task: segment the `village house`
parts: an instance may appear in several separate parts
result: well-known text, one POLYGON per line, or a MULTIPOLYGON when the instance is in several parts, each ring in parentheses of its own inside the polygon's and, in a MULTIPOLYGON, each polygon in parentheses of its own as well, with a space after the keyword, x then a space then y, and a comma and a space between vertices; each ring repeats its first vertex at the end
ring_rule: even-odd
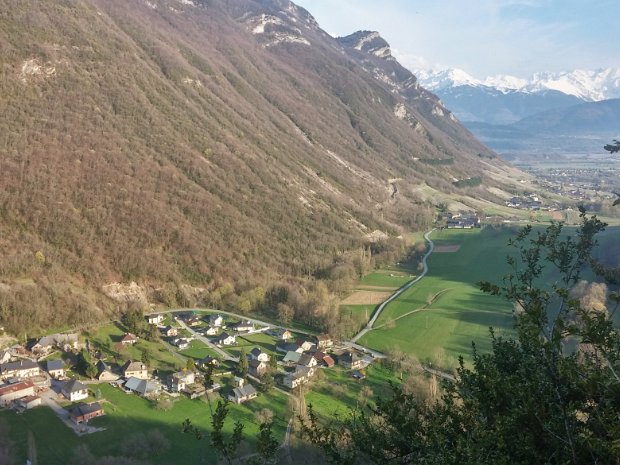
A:
POLYGON ((39 357, 48 355, 54 350, 58 349, 66 351, 77 350, 79 345, 78 342, 78 334, 54 334, 52 335, 46 336, 34 341, 31 341, 27 346, 34 356, 39 357))
POLYGON ((255 377, 260 377, 264 375, 268 371, 269 367, 266 362, 255 359, 248 361, 248 373, 255 377))
POLYGON ((173 345, 182 350, 188 348, 190 345, 190 340, 186 338, 177 338, 173 340, 173 345))
POLYGON ((446 221, 446 227, 449 229, 471 229, 476 227, 480 227, 480 218, 473 212, 460 212, 456 213, 448 213, 446 221))
POLYGON ((219 362, 215 357, 209 356, 207 356, 197 362, 197 367, 205 369, 210 366, 214 367, 214 368, 219 366, 219 362))
POLYGON ((305 352, 309 351, 316 350, 317 346, 313 343, 309 341, 298 339, 297 342, 296 342, 301 352, 305 352))
POLYGON ((236 378, 237 385, 229 395, 228 398, 233 403, 240 404, 249 400, 256 398, 258 394, 255 388, 250 384, 246 384, 244 379, 240 378, 236 378))
POLYGON ((134 344, 138 342, 138 337, 135 335, 131 333, 126 333, 120 342, 124 345, 130 345, 134 344))
POLYGON ((224 324, 224 320, 222 316, 218 314, 214 314, 209 316, 209 325, 212 327, 220 327, 224 324))
POLYGON ((195 315, 191 315, 185 319, 186 323, 186 324, 191 327, 195 327, 201 325, 203 321, 202 320, 199 316, 195 315))
POLYGON ((282 340, 286 341, 292 338, 293 334, 288 329, 280 328, 276 333, 276 337, 277 337, 282 340))
POLYGON ((46 370, 51 377, 55 379, 62 379, 65 375, 65 363, 61 360, 47 360, 46 363, 46 370))
POLYGON ((153 314, 151 315, 147 315, 146 318, 148 323, 153 325, 157 325, 163 322, 165 318, 164 314, 153 314))
POLYGON ((102 360, 97 361, 97 368, 98 372, 96 378, 101 381, 114 381, 118 380, 120 376, 112 371, 110 367, 102 360))
POLYGON ((78 380, 74 379, 70 379, 65 383, 61 389, 62 395, 72 402, 84 399, 88 397, 88 388, 78 380))
POLYGON ((317 347, 320 350, 329 348, 333 346, 333 341, 331 337, 329 335, 325 334, 321 334, 316 337, 316 341, 317 347))
POLYGON ((18 406, 25 410, 29 410, 36 407, 41 405, 42 404, 42 400, 39 396, 33 395, 29 396, 28 396, 20 398, 17 402, 18 406))
POLYGON ((334 360, 329 354, 324 354, 321 360, 316 359, 320 362, 322 361, 323 365, 329 368, 333 367, 335 365, 335 361, 334 360))
POLYGON ((203 333, 209 336, 213 336, 217 335, 219 331, 219 327, 213 326, 209 326, 203 333))
POLYGON ((141 379, 133 376, 128 378, 124 385, 124 388, 129 391, 131 391, 140 395, 143 397, 153 396, 159 394, 161 391, 161 385, 157 381, 149 379, 141 379))
POLYGON ((355 352, 348 351, 338 356, 338 363, 346 368, 354 370, 358 370, 364 367, 364 362, 362 358, 355 352))
POLYGON ((206 387, 201 383, 192 383, 194 384, 189 384, 184 388, 183 392, 188 395, 190 399, 195 399, 204 396, 208 392, 206 387))
POLYGON ((253 330, 254 326, 252 322, 248 320, 243 320, 229 325, 228 328, 235 331, 240 332, 248 332, 253 330))
POLYGON ((222 345, 226 346, 228 345, 232 345, 236 343, 236 337, 230 335, 225 332, 224 332, 217 337, 213 339, 213 343, 217 345, 222 345))
POLYGON ((88 404, 81 403, 73 408, 70 412, 70 417, 76 424, 87 423, 90 419, 104 415, 104 411, 100 404, 96 402, 88 404))
POLYGON ((283 359, 283 363, 288 364, 297 364, 299 361, 302 355, 302 353, 293 351, 288 351, 283 359))
POLYGON ((13 401, 24 397, 31 396, 35 395, 35 385, 30 381, 25 381, 23 382, 0 386, 0 406, 4 407, 8 405, 13 401))
POLYGON ((276 351, 286 353, 292 351, 294 352, 297 351, 300 353, 304 351, 297 344, 288 342, 283 340, 281 341, 277 341, 276 344, 276 351))
POLYGON ((318 362, 315 357, 314 358, 312 354, 306 353, 302 353, 297 363, 300 366, 310 368, 314 367, 318 365, 318 362))
POLYGON ((191 385, 195 383, 195 373, 192 371, 182 371, 173 374, 170 379, 170 388, 172 392, 181 392, 185 390, 187 386, 191 385))
POLYGON ((149 378, 147 366, 143 362, 129 360, 122 366, 122 372, 124 377, 127 378, 133 377, 141 379, 147 379, 149 378))
POLYGON ((0 378, 29 378, 37 376, 41 373, 38 365, 36 362, 29 360, 20 360, 15 362, 10 362, 0 365, 0 378))
POLYGON ((27 348, 34 356, 39 357, 47 355, 51 353, 55 348, 55 341, 53 336, 46 336, 38 340, 32 341, 27 344, 27 348))
POLYGON ((162 330, 163 335, 169 337, 173 337, 178 336, 178 329, 175 327, 169 326, 164 327, 162 330))
POLYGON ((260 349, 261 348, 256 348, 256 347, 252 349, 248 355, 248 359, 251 360, 256 360, 264 362, 269 362, 270 358, 270 356, 265 352, 260 349))
POLYGON ((314 368, 309 368, 298 366, 294 372, 286 374, 283 378, 283 385, 291 389, 295 388, 310 381, 315 372, 314 368))

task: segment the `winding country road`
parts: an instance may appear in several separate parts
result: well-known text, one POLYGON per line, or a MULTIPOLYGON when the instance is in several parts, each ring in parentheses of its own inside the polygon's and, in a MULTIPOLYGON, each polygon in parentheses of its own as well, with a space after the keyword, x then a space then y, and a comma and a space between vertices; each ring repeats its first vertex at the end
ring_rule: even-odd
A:
POLYGON ((429 237, 429 235, 436 229, 433 229, 424 234, 424 239, 429 243, 429 248, 422 260, 423 270, 421 274, 416 278, 397 290, 394 294, 381 304, 376 310, 364 329, 363 329, 351 339, 352 342, 356 342, 369 331, 373 329, 373 326, 385 307, 391 302, 400 296, 400 295, 422 279, 428 272, 427 260, 433 251, 435 245, 429 237))

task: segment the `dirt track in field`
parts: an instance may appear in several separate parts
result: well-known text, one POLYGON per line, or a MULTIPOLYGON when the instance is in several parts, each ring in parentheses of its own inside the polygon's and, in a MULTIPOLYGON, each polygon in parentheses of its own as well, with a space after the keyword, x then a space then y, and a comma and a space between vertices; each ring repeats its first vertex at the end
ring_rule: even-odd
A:
POLYGON ((381 303, 391 296, 393 292, 383 292, 373 291, 360 290, 356 291, 341 302, 342 305, 362 305, 377 304, 381 303))

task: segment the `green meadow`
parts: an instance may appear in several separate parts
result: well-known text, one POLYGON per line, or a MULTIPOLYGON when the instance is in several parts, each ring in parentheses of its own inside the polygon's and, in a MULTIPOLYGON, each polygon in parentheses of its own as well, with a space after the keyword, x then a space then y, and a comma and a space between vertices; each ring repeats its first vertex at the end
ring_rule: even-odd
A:
MULTIPOLYGON (((117 456, 121 454, 123 443, 138 434, 158 430, 168 439, 170 447, 157 455, 149 455, 148 460, 155 465, 207 463, 216 463, 215 453, 208 443, 208 434, 200 441, 190 434, 183 434, 181 426, 184 420, 189 417, 195 426, 206 432, 211 429, 210 404, 203 400, 190 400, 184 397, 177 400, 170 411, 158 410, 152 402, 131 394, 126 393, 105 383, 97 386, 102 394, 102 404, 106 415, 90 421, 89 425, 105 428, 105 431, 79 437, 63 424, 48 407, 40 407, 17 416, 13 411, 0 411, 0 420, 8 424, 9 434, 18 453, 19 463, 25 463, 29 432, 33 433, 39 463, 49 465, 63 465, 68 464, 75 447, 85 443, 96 456, 117 456)), ((253 453, 258 426, 254 413, 266 408, 274 412, 274 432, 279 441, 283 440, 287 419, 288 400, 284 394, 274 390, 267 395, 262 394, 256 399, 242 405, 230 404, 230 417, 225 426, 226 431, 231 432, 233 420, 240 420, 245 424, 244 435, 246 440, 239 454, 253 453)), ((217 400, 213 399, 212 408, 216 406, 217 400)))
POLYGON ((457 252, 433 253, 428 259, 429 273, 422 279, 385 308, 375 325, 376 329, 366 334, 359 343, 381 351, 400 350, 414 355, 422 361, 430 362, 445 368, 453 368, 457 365, 459 355, 470 358, 472 341, 482 350, 490 348, 489 327, 494 327, 497 335, 512 334, 511 305, 503 299, 486 295, 479 290, 478 282, 484 280, 500 283, 502 276, 508 272, 505 258, 509 252, 506 247, 508 239, 513 237, 517 230, 512 228, 487 229, 435 231, 431 236, 436 247, 459 245, 457 252))

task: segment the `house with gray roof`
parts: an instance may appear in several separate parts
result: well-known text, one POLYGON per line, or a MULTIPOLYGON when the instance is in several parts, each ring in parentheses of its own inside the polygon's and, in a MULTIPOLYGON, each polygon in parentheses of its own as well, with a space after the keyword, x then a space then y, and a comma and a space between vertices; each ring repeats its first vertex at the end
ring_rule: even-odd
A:
POLYGON ((70 417, 74 422, 78 424, 87 422, 91 419, 103 415, 104 411, 100 404, 96 402, 88 404, 81 403, 69 411, 70 417))
POLYGON ((239 404, 247 401, 257 397, 258 394, 255 388, 250 384, 241 383, 241 385, 233 389, 230 395, 229 393, 228 399, 232 402, 239 404))
POLYGON ((224 331, 221 335, 216 338, 215 338, 211 341, 217 345, 232 345, 236 343, 236 337, 230 335, 225 332, 224 331))
POLYGON ((136 377, 142 379, 148 379, 148 369, 146 365, 139 361, 135 361, 129 360, 123 365, 122 370, 123 375, 125 378, 136 377))
POLYGON ((307 353, 303 353, 299 358, 297 364, 301 366, 308 367, 308 368, 317 366, 318 362, 315 357, 314 358, 312 354, 307 353))
POLYGON ((293 351, 288 351, 290 352, 287 352, 283 360, 284 363, 297 364, 299 361, 302 355, 301 353, 293 351))
POLYGON ((256 347, 252 349, 248 355, 248 359, 251 360, 256 360, 264 362, 269 362, 270 358, 269 354, 268 354, 257 347, 256 347))
POLYGON ((65 383, 61 389, 61 393, 69 400, 73 402, 84 399, 88 397, 88 388, 82 383, 78 380, 74 379, 70 379, 65 383))
POLYGON ((161 391, 161 387, 160 383, 154 380, 148 379, 142 379, 134 377, 130 377, 125 383, 124 386, 126 390, 129 390, 142 396, 146 397, 159 394, 161 391))
POLYGON ((29 378, 40 375, 39 367, 37 363, 31 360, 19 360, 17 361, 0 364, 0 378, 8 378, 12 377, 21 379, 22 378, 29 378))
POLYGON ((114 372, 110 366, 105 362, 103 360, 99 360, 96 365, 98 372, 96 378, 101 381, 114 381, 119 380, 120 376, 114 372))
POLYGON ((253 376, 257 377, 261 377, 267 372, 269 367, 267 363, 259 360, 253 359, 248 362, 248 373, 253 376))
POLYGON ((65 375, 65 363, 61 360, 49 360, 45 362, 46 370, 51 377, 55 379, 62 379, 65 375))

